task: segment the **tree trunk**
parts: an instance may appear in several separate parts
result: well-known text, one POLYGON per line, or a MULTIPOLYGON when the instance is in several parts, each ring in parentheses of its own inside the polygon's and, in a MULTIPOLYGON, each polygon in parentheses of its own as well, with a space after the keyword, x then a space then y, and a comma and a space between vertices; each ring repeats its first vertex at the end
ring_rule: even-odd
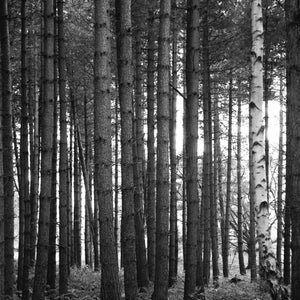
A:
POLYGON ((155 5, 153 4, 154 0, 148 0, 149 11, 148 14, 148 46, 147 59, 148 63, 147 68, 147 113, 148 111, 147 120, 147 129, 148 133, 147 146, 147 199, 146 219, 147 225, 147 243, 148 247, 147 249, 148 263, 149 279, 154 282, 155 264, 155 193, 155 187, 156 183, 155 178, 155 156, 154 135, 155 121, 154 117, 155 95, 155 70, 156 72, 155 55, 156 48, 155 41, 155 33, 156 35, 154 24, 154 13, 155 5))
POLYGON ((132 112, 132 100, 133 81, 132 58, 132 39, 131 10, 131 0, 116 0, 117 30, 117 48, 118 70, 119 93, 119 97, 121 113, 121 164, 122 186, 122 241, 123 255, 124 273, 125 299, 134 299, 137 295, 137 282, 136 259, 134 225, 134 192, 133 169, 133 154, 132 143, 133 139, 132 112))
POLYGON ((153 300, 167 299, 168 285, 168 277, 169 273, 168 269, 169 255, 169 240, 168 236, 169 232, 169 159, 169 76, 170 63, 169 61, 170 51, 170 27, 171 5, 171 0, 160 0, 160 7, 159 41, 158 50, 158 87, 157 110, 157 164, 156 187, 157 192, 156 215, 156 246, 155 275, 154 292, 152 296, 153 300))
MULTIPOLYGON (((176 126, 177 104, 177 91, 176 93, 178 82, 177 70, 178 68, 177 60, 178 44, 177 39, 178 31, 177 24, 173 23, 172 26, 172 85, 173 87, 170 98, 170 106, 169 104, 170 112, 170 175, 171 179, 170 186, 170 231, 169 254, 169 286, 174 285, 177 279, 177 271, 176 269, 178 258, 176 255, 176 244, 177 236, 176 238, 177 220, 177 181, 176 183, 177 176, 176 167, 177 163, 176 148, 176 126)), ((176 0, 172 0, 172 7, 176 7, 176 0)), ((172 13, 174 18, 176 18, 176 10, 174 9, 172 13)))
POLYGON ((300 290, 300 270, 298 266, 300 262, 300 206, 299 195, 300 191, 299 176, 299 168, 300 170, 299 159, 300 155, 299 150, 299 129, 298 125, 299 121, 299 81, 300 77, 299 74, 300 64, 299 60, 300 26, 300 12, 299 1, 292 0, 286 2, 286 14, 287 36, 287 169, 288 174, 287 179, 287 186, 290 190, 287 194, 290 211, 292 235, 292 241, 291 245, 292 249, 292 276, 291 297, 293 300, 299 298, 300 290))
POLYGON ((203 185, 202 196, 203 206, 204 236, 203 269, 203 276, 204 284, 207 285, 210 279, 210 260, 211 240, 210 217, 210 201, 212 196, 211 177, 212 150, 211 145, 211 106, 210 83, 209 41, 209 29, 208 18, 209 0, 206 0, 204 4, 203 10, 203 50, 202 54, 203 58, 203 91, 204 123, 204 143, 203 166, 203 185))
POLYGON ((4 250, 4 257, 5 261, 4 270, 4 287, 5 295, 9 297, 13 297, 14 281, 14 187, 13 178, 14 174, 13 170, 12 129, 12 112, 11 89, 11 75, 10 52, 10 43, 9 32, 7 0, 5 0, 0 2, 0 27, 1 49, 2 85, 2 134, 3 142, 3 174, 4 196, 4 237, 5 241, 4 250))
POLYGON ((67 294, 68 286, 68 210, 68 147, 67 142, 68 138, 67 133, 67 110, 66 87, 66 71, 65 52, 64 27, 64 17, 63 13, 64 9, 64 4, 63 0, 58 0, 58 60, 59 82, 59 90, 60 112, 59 124, 60 132, 60 145, 59 149, 60 153, 59 158, 59 295, 67 294))
POLYGON ((261 0, 252 0, 252 7, 251 15, 252 25, 252 38, 251 61, 251 89, 250 108, 251 128, 250 133, 252 136, 252 144, 249 146, 252 153, 253 175, 255 210, 257 214, 257 236, 259 245, 260 257, 260 274, 262 279, 267 281, 270 286, 270 293, 274 299, 282 299, 285 295, 286 291, 281 285, 281 275, 277 265, 276 257, 272 250, 272 247, 269 228, 269 204, 267 200, 266 172, 265 165, 264 136, 264 129, 262 109, 263 99, 263 32, 262 11, 261 0))
MULTIPOLYGON (((49 232, 49 245, 48 264, 47 283, 51 289, 55 289, 56 271, 56 246, 57 208, 57 195, 56 197, 57 189, 57 156, 58 128, 57 124, 58 120, 57 107, 58 109, 57 100, 57 38, 57 23, 55 20, 54 29, 55 38, 54 51, 54 98, 53 102, 54 106, 53 127, 53 135, 52 158, 52 168, 51 191, 50 217, 49 232)), ((56 0, 54 3, 54 13, 56 16, 56 0)))
MULTIPOLYGON (((81 170, 79 162, 78 139, 78 131, 79 129, 75 124, 74 129, 74 250, 75 262, 74 260, 75 265, 79 268, 81 267, 81 193, 80 182, 81 170)), ((75 113, 74 115, 74 125, 75 123, 75 113)))
POLYGON ((187 4, 188 6, 187 31, 187 39, 186 46, 187 50, 186 55, 186 80, 187 90, 186 113, 186 146, 186 180, 187 184, 186 188, 187 196, 187 230, 186 265, 184 299, 190 299, 194 298, 196 285, 197 253, 197 237, 199 214, 198 179, 198 156, 197 152, 198 134, 198 102, 199 96, 200 48, 199 17, 199 1, 195 0, 189 0, 187 4))
MULTIPOLYGON (((243 222, 242 199, 242 182, 241 165, 242 161, 241 150, 242 139, 241 132, 241 120, 241 95, 239 94, 237 99, 238 103, 237 127, 237 184, 237 194, 238 210, 237 215, 238 213, 238 246, 239 266, 240 274, 245 275, 246 273, 244 261, 243 240, 243 222)), ((241 89, 241 85, 239 81, 238 86, 238 91, 242 90, 241 89)))
POLYGON ((279 78, 280 82, 280 101, 279 124, 279 136, 278 171, 278 179, 277 202, 277 247, 276 256, 278 264, 280 271, 282 270, 282 249, 283 227, 282 221, 283 217, 283 203, 282 199, 283 187, 283 157, 284 153, 283 144, 283 92, 283 77, 281 73, 279 78))
POLYGON ((36 37, 34 37, 33 65, 33 76, 32 80, 33 90, 33 98, 31 99, 33 108, 32 117, 32 125, 33 135, 31 156, 30 177, 31 175, 30 188, 30 197, 31 213, 30 240, 31 249, 30 258, 30 266, 33 267, 35 262, 36 247, 37 231, 37 219, 38 209, 39 187, 39 147, 40 143, 39 132, 39 100, 37 88, 37 48, 36 37))
MULTIPOLYGON (((135 13, 134 19, 136 24, 136 28, 134 32, 135 40, 135 85, 134 102, 135 106, 134 127, 134 142, 133 146, 134 170, 134 195, 135 217, 136 250, 137 266, 137 273, 138 287, 147 287, 149 284, 148 268, 147 263, 145 239, 144 216, 143 202, 144 202, 143 166, 144 154, 144 143, 143 116, 143 84, 142 55, 142 43, 141 20, 143 20, 143 15, 140 10, 139 13, 135 13)), ((142 6, 142 3, 137 2, 142 6)))
POLYGON ((226 279, 229 275, 228 263, 229 253, 229 238, 231 207, 231 187, 232 181, 231 183, 232 159, 232 118, 233 102, 232 98, 233 86, 232 70, 230 70, 229 89, 229 102, 228 107, 229 111, 228 116, 228 146, 227 169, 227 179, 226 202, 225 219, 224 226, 224 242, 223 265, 223 274, 226 279))
POLYGON ((45 24, 44 39, 44 65, 45 71, 43 108, 41 122, 41 150, 41 187, 40 202, 39 225, 37 256, 37 262, 35 272, 33 295, 33 300, 43 299, 46 286, 48 260, 49 234, 49 216, 51 197, 52 158, 53 132, 53 109, 54 87, 54 24, 53 1, 49 0, 50 1, 44 1, 44 20, 45 24))

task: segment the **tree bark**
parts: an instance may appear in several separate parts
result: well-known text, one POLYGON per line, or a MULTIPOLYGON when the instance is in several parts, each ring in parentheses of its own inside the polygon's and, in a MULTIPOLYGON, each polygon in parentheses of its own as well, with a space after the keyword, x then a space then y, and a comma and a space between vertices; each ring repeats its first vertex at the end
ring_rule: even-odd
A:
POLYGON ((49 0, 44 2, 44 22, 45 26, 44 35, 44 65, 45 71, 43 108, 41 122, 41 176, 40 210, 39 217, 39 231, 38 236, 37 259, 34 284, 33 295, 32 299, 36 300, 43 299, 46 285, 47 273, 49 238, 49 216, 51 197, 52 158, 53 132, 53 109, 54 87, 54 66, 53 62, 54 58, 54 24, 53 1, 49 0))
POLYGON ((297 267, 300 262, 300 206, 299 195, 300 191, 299 170, 300 169, 299 160, 300 154, 299 149, 299 109, 299 83, 300 77, 299 73, 300 65, 299 53, 300 33, 300 12, 299 1, 293 0, 286 2, 286 17, 287 39, 287 169, 287 176, 287 187, 287 191, 288 203, 290 211, 292 235, 291 240, 292 257, 291 296, 293 300, 298 298, 300 293, 300 269, 297 267))
MULTIPOLYGON (((242 199, 242 181, 241 166, 242 162, 241 147, 242 142, 241 129, 242 124, 241 115, 241 103, 242 99, 240 94, 238 94, 238 99, 237 97, 238 104, 237 127, 237 184, 237 191, 238 213, 237 211, 238 219, 238 246, 239 266, 240 274, 245 276, 246 272, 244 261, 243 240, 243 222, 242 199)), ((238 89, 240 92, 241 88, 241 85, 239 81, 238 85, 238 89)))
POLYGON ((60 145, 59 149, 60 153, 59 158, 59 294, 62 295, 67 293, 68 287, 68 223, 67 225, 68 217, 68 150, 67 139, 68 141, 67 132, 67 110, 66 87, 66 70, 65 53, 64 22, 64 17, 63 13, 64 9, 64 4, 63 0, 58 0, 58 61, 59 83, 60 119, 59 117, 60 127, 60 145))
POLYGON ((156 214, 156 249, 154 293, 151 295, 153 300, 167 299, 169 267, 168 265, 169 259, 169 240, 168 236, 169 232, 169 181, 169 97, 169 74, 170 64, 169 60, 170 54, 170 28, 171 0, 160 0, 160 7, 159 41, 158 50, 158 87, 157 110, 157 163, 156 186, 157 193, 156 214))
MULTIPOLYGON (((177 176, 176 167, 177 163, 176 148, 176 126, 177 104, 177 92, 178 78, 177 71, 178 65, 177 61, 178 43, 177 38, 178 32, 178 28, 177 24, 173 23, 172 26, 172 85, 173 87, 170 98, 170 106, 169 104, 170 112, 170 179, 170 231, 169 254, 169 284, 170 288, 176 282, 177 278, 177 271, 176 269, 178 258, 176 254, 177 226, 177 176)), ((176 7, 176 0, 172 0, 171 3, 172 7, 176 7)), ((174 18, 176 18, 176 10, 174 9, 172 13, 174 18)))
POLYGON ((226 279, 229 275, 228 259, 229 255, 229 234, 230 226, 231 204, 231 187, 232 181, 231 183, 232 160, 232 118, 233 102, 232 98, 233 86, 232 70, 230 70, 229 87, 229 102, 228 107, 229 111, 228 116, 228 146, 227 169, 227 179, 226 202, 225 216, 224 229, 224 242, 223 265, 223 274, 226 279))
POLYGON ((197 249, 197 236, 199 216, 198 178, 198 156, 197 152, 198 134, 198 104, 199 94, 200 56, 200 43, 199 20, 199 1, 195 0, 189 0, 187 4, 188 6, 187 26, 186 57, 186 80, 187 90, 186 113, 186 174, 187 210, 187 226, 186 269, 185 278, 184 299, 191 299, 195 296, 196 289, 197 249))
POLYGON ((147 227, 147 242, 148 246, 147 249, 148 263, 149 279, 154 282, 155 264, 155 195, 155 187, 156 183, 155 178, 155 156, 154 135, 155 121, 154 117, 155 95, 155 74, 156 70, 155 55, 156 48, 155 41, 155 30, 154 13, 155 5, 153 4, 154 0, 148 0, 148 43, 147 62, 148 60, 147 71, 147 126, 148 133, 147 146, 148 151, 147 154, 147 201, 146 217, 147 227))
POLYGON ((121 113, 121 164, 122 186, 122 241, 123 255, 124 273, 125 299, 134 299, 137 295, 137 279, 136 262, 135 239, 134 216, 134 192, 133 169, 133 151, 132 146, 133 136, 132 113, 133 115, 132 99, 133 81, 132 58, 132 35, 131 12, 131 0, 116 0, 117 30, 117 49, 118 71, 119 93, 119 97, 121 113))
POLYGON ((4 196, 4 240, 5 238, 4 253, 5 264, 4 269, 4 289, 6 297, 13 297, 14 281, 14 185, 13 178, 14 174, 13 169, 12 128, 12 111, 11 88, 11 75, 10 52, 10 37, 9 32, 7 0, 5 0, 0 2, 0 28, 1 50, 2 99, 2 116, 3 160, 3 174, 4 196))

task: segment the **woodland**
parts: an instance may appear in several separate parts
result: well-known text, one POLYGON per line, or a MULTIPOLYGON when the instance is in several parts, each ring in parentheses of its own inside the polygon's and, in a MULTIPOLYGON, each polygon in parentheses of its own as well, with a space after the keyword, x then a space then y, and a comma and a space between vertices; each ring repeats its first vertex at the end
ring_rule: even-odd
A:
POLYGON ((104 300, 231 299, 300 300, 300 93, 300 0, 159 0, 43 0, 0 0, 0 44, 1 48, 0 111, 0 299, 99 299, 104 300))

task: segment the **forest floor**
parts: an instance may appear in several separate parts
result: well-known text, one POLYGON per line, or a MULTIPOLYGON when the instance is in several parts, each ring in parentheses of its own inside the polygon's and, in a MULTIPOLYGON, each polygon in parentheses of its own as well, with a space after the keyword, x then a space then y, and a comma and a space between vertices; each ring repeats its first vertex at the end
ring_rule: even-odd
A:
MULTIPOLYGON (((243 276, 239 275, 239 271, 237 263, 235 262, 230 265, 230 278, 224 278, 220 275, 218 287, 214 287, 211 283, 205 290, 205 300, 266 300, 271 299, 265 287, 261 286, 259 282, 251 282, 250 277, 250 271, 247 269, 247 274, 243 276), (235 283, 231 283, 230 279, 236 276, 242 281, 235 283)), ((69 292, 64 299, 78 299, 93 300, 100 299, 100 272, 94 272, 88 268, 72 269, 69 282, 69 292)), ((180 269, 177 282, 173 287, 169 289, 169 293, 168 300, 178 300, 183 299, 184 289, 184 273, 180 269)), ((150 300, 153 290, 153 284, 151 283, 149 287, 139 294, 139 300, 150 300)), ((123 292, 122 299, 125 296, 123 292)), ((55 299, 55 297, 49 297, 50 298, 55 299)))

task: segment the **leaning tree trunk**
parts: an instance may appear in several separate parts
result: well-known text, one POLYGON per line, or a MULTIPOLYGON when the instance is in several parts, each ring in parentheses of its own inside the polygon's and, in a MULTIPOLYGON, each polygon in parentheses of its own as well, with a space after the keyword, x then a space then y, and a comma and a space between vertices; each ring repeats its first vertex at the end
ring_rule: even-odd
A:
POLYGON ((262 279, 267 281, 270 286, 270 292, 274 300, 285 296, 285 290, 281 285, 281 275, 277 265, 277 261, 272 249, 269 227, 269 204, 267 200, 266 172, 265 165, 264 136, 264 127, 262 110, 263 98, 263 28, 261 0, 252 0, 252 7, 251 15, 252 25, 252 38, 251 61, 251 89, 250 108, 251 128, 250 133, 252 137, 252 143, 249 150, 252 152, 253 174, 254 195, 255 207, 257 222, 257 236, 259 245, 260 259, 260 274, 262 279))
POLYGON ((290 198, 289 198, 292 233, 292 280, 291 295, 293 300, 299 298, 300 292, 300 270, 299 266, 300 262, 300 200, 299 196, 300 190, 299 178, 300 162, 300 154, 299 109, 299 100, 300 86, 299 84, 300 76, 299 72, 300 68, 300 57, 299 53, 300 33, 300 10, 299 1, 296 0, 286 1, 287 45, 287 167, 290 167, 289 171, 287 186, 290 198))
POLYGON ((33 295, 32 299, 36 300, 43 299, 46 287, 47 271, 48 258, 49 236, 49 216, 51 196, 52 159, 53 131, 53 109, 54 87, 54 23, 53 0, 44 1, 44 21, 45 25, 44 36, 44 71, 45 77, 43 86, 44 90, 43 109, 41 121, 41 185, 40 202, 39 227, 37 253, 37 259, 34 284, 33 295))
POLYGON ((200 63, 199 65, 200 53, 199 11, 199 1, 195 0, 188 0, 187 36, 186 47, 187 47, 186 58, 186 80, 187 90, 186 113, 186 181, 187 203, 187 227, 186 268, 185 278, 184 299, 191 299, 196 291, 197 249, 197 238, 199 215, 198 179, 198 156, 197 152, 198 136, 198 110, 200 63))
POLYGON ((4 198, 4 237, 5 241, 4 246, 4 257, 5 261, 4 270, 4 292, 7 297, 13 297, 14 283, 14 181, 13 160, 12 137, 12 110, 11 87, 11 75, 10 52, 10 43, 9 32, 7 0, 0 1, 0 29, 1 51, 1 66, 2 88, 2 119, 3 163, 3 176, 4 198))
POLYGON ((134 299, 137 295, 137 277, 136 262, 135 239, 134 216, 134 192, 133 169, 133 154, 132 143, 133 139, 132 112, 132 99, 133 81, 132 58, 132 36, 131 13, 131 0, 116 0, 117 30, 117 49, 118 69, 119 91, 119 97, 121 113, 121 164, 122 186, 122 239, 124 274, 125 295, 126 299, 134 299))

